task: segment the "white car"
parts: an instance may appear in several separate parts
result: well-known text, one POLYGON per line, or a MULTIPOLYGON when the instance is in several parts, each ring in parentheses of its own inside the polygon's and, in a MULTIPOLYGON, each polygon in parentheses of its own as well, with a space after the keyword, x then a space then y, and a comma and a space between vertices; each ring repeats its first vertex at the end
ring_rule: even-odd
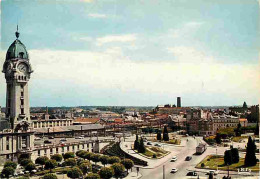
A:
POLYGON ((177 161, 177 156, 173 156, 171 160, 171 162, 173 162, 177 161))
POLYGON ((219 172, 214 170, 210 170, 207 172, 208 176, 211 172, 213 175, 217 175, 218 173, 219 172))
POLYGON ((84 139, 84 137, 80 136, 76 137, 74 138, 76 139, 84 139))
POLYGON ((172 168, 171 173, 175 173, 179 170, 177 168, 172 168))

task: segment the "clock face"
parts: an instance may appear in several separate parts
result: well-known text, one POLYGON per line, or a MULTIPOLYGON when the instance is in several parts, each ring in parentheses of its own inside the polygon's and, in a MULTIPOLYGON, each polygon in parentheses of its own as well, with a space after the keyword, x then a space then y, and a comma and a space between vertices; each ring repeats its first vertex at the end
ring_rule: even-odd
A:
POLYGON ((23 63, 20 63, 18 66, 18 70, 23 73, 25 73, 27 70, 27 65, 23 63))

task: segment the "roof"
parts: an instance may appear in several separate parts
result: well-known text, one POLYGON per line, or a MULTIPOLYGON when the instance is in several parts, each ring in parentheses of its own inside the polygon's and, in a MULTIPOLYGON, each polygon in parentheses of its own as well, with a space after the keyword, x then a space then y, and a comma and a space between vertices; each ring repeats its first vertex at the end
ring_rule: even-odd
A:
POLYGON ((6 59, 19 58, 25 59, 29 59, 29 56, 25 46, 20 40, 16 39, 9 47, 7 51, 6 58, 6 59))
POLYGON ((246 122, 248 120, 245 118, 240 118, 239 121, 242 122, 246 122))
POLYGON ((100 119, 101 118, 78 118, 74 121, 80 123, 89 123, 93 124, 97 123, 100 119))

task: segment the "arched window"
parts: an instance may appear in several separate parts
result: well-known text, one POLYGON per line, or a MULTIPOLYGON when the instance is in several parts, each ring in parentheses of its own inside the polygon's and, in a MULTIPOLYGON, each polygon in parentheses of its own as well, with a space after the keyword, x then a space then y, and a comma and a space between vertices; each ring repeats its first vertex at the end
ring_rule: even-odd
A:
POLYGON ((19 58, 23 58, 24 54, 24 52, 20 52, 19 54, 19 58))

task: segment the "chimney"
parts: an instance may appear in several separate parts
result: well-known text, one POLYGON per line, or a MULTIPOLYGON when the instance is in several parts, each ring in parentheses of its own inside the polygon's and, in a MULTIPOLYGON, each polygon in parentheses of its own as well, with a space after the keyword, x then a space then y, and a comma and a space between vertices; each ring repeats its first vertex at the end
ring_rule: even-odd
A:
POLYGON ((177 97, 177 107, 181 107, 181 97, 177 97))

